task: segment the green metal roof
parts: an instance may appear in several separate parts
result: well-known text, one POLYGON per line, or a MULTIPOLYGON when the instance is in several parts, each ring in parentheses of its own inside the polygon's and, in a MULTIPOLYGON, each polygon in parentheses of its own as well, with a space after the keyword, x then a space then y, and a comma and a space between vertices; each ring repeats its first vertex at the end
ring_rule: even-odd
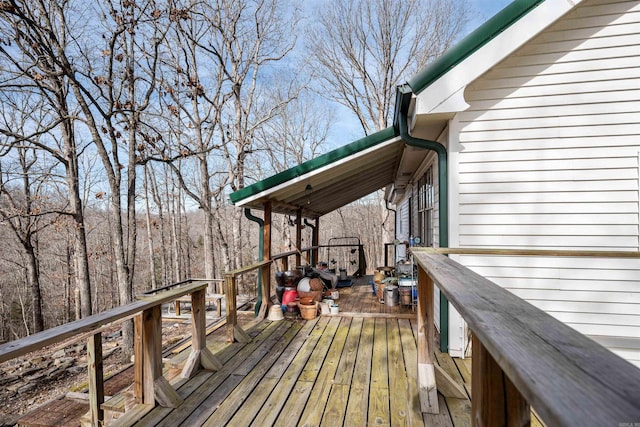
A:
POLYGON ((424 68, 407 82, 415 94, 419 94, 423 90, 454 67, 516 22, 534 8, 546 0, 515 0, 447 51, 437 59, 424 68))
POLYGON ((320 216, 337 208, 336 203, 342 202, 349 203, 362 197, 393 182, 395 170, 398 161, 397 157, 402 153, 401 143, 389 148, 385 143, 396 137, 397 133, 393 126, 355 141, 232 193, 229 197, 234 204, 261 209, 266 199, 272 200, 274 212, 289 213, 303 207, 309 217, 320 216), (319 176, 321 169, 345 160, 340 168, 324 172, 319 176), (339 190, 345 194, 336 195, 336 188, 338 184, 352 187, 339 190), (313 191, 311 195, 305 193, 306 184, 312 185, 313 191), (382 172, 385 162, 387 171, 382 172))

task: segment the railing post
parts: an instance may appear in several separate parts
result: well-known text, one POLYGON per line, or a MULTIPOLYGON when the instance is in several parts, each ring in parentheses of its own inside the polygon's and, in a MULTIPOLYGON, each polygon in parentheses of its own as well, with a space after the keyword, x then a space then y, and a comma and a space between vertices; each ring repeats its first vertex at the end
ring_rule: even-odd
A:
POLYGON ((286 256, 282 258, 282 267, 283 271, 285 271, 289 270, 288 256, 286 256))
MULTIPOLYGON (((272 225, 272 205, 270 201, 266 201, 264 205, 263 245, 263 259, 260 261, 267 261, 271 259, 272 251, 272 235, 271 231, 272 225)), ((261 305, 257 317, 261 319, 266 318, 270 304, 271 288, 271 270, 270 266, 266 266, 261 269, 262 277, 262 288, 258 291, 261 292, 261 305)))
POLYGON ((232 274, 225 275, 226 289, 226 303, 227 315, 226 319, 227 325, 227 341, 232 342, 236 341, 241 342, 250 342, 251 340, 250 336, 237 324, 236 293, 236 277, 232 274))
POLYGON ((227 339, 228 342, 235 342, 234 331, 237 321, 235 285, 236 278, 232 275, 226 275, 225 278, 226 312, 226 317, 227 339))
POLYGON ((96 426, 102 425, 104 421, 104 412, 101 406, 104 402, 104 388, 103 371, 102 348, 102 333, 96 333, 89 337, 87 345, 89 389, 91 425, 96 426))
POLYGON ((143 403, 154 405, 156 401, 162 406, 175 408, 181 404, 182 400, 177 393, 169 383, 163 376, 162 369, 162 330, 161 305, 157 305, 142 312, 143 325, 143 335, 142 339, 143 351, 143 403))
POLYGON ((480 340, 473 333, 472 340, 472 425, 477 427, 506 426, 514 427, 525 426, 530 426, 530 405, 505 374, 495 360, 482 344, 480 340))
POLYGON ((206 288, 201 290, 191 293, 192 317, 192 346, 191 353, 184 366, 181 374, 183 378, 191 378, 201 367, 208 370, 215 371, 220 370, 223 365, 206 347, 206 288))
POLYGON ((418 349, 418 380, 419 394, 422 411, 429 413, 439 413, 438 397, 433 359, 434 339, 435 332, 433 315, 434 299, 434 283, 422 266, 418 265, 418 299, 417 310, 418 332, 417 351, 418 349))
POLYGON ((136 403, 144 403, 144 366, 143 343, 143 321, 142 314, 134 316, 134 391, 134 395, 136 403))

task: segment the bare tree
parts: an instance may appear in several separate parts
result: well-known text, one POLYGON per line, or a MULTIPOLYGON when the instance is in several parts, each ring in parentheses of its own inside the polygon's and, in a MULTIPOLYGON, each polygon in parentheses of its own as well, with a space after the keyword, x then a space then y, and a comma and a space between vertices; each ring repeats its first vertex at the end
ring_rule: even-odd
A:
POLYGON ((41 332, 44 328, 44 321, 42 311, 42 296, 37 252, 38 242, 38 233, 42 227, 48 225, 40 219, 47 213, 42 211, 41 202, 43 198, 38 189, 38 184, 32 181, 39 180, 36 170, 38 160, 36 150, 20 147, 15 150, 17 158, 18 168, 12 172, 5 171, 0 161, 0 197, 4 203, 0 203, 0 222, 5 222, 23 248, 25 259, 26 281, 31 292, 31 300, 33 332, 41 332), (13 176, 20 182, 14 186, 10 185, 13 176))
POLYGON ((310 26, 307 35, 308 50, 314 70, 321 83, 322 95, 345 106, 356 115, 365 133, 369 134, 388 126, 393 105, 396 86, 426 64, 441 54, 451 45, 469 18, 468 2, 445 0, 413 0, 399 1, 377 0, 335 0, 317 6, 314 17, 314 24, 310 26))
MULTIPOLYGON (((185 192, 202 209, 204 224, 205 276, 215 277, 215 261, 216 243, 219 245, 222 265, 228 268, 241 262, 241 251, 237 250, 241 233, 240 212, 234 212, 234 230, 231 242, 220 221, 220 211, 226 207, 226 193, 229 188, 233 190, 244 187, 246 159, 255 151, 252 144, 256 131, 275 116, 284 105, 296 96, 297 90, 289 90, 285 99, 273 99, 265 95, 263 88, 273 76, 267 73, 269 66, 282 60, 293 48, 295 40, 290 29, 282 26, 285 14, 296 12, 283 0, 219 0, 208 2, 186 0, 174 2, 172 18, 177 24, 170 43, 180 48, 172 50, 162 82, 166 116, 174 118, 171 124, 172 144, 158 160, 175 162, 178 158, 195 157, 195 168, 190 168, 183 163, 184 170, 195 172, 197 179, 191 179, 177 166, 173 168, 185 192)), ((295 25, 296 19, 295 15, 287 17, 286 21, 295 25)))
POLYGON ((325 103, 319 102, 306 90, 284 107, 276 117, 256 132, 255 137, 256 150, 260 153, 252 163, 256 163, 249 178, 258 180, 274 172, 279 172, 302 163, 319 155, 326 141, 331 123, 334 118, 333 114, 325 103), (262 163, 269 166, 263 168, 262 163))
MULTIPOLYGON (((28 141, 47 153, 64 166, 68 198, 69 202, 67 212, 73 219, 76 288, 79 292, 83 316, 91 315, 91 287, 82 201, 80 194, 78 159, 83 148, 78 146, 76 139, 75 112, 68 99, 69 91, 69 79, 62 70, 61 65, 51 53, 55 38, 55 45, 64 48, 68 43, 66 31, 55 26, 48 32, 40 23, 40 19, 55 23, 55 15, 38 17, 31 14, 33 5, 29 2, 5 2, 0 10, 0 54, 2 61, 1 76, 3 115, 9 110, 39 112, 35 114, 28 132, 22 134, 14 128, 0 125, 0 132, 7 137, 7 144, 18 145, 28 141), (24 100, 35 98, 35 109, 24 100), (38 138, 44 135, 48 138, 38 138)), ((9 123, 6 119, 3 124, 9 123)))
MULTIPOLYGON (((155 73, 158 49, 164 35, 156 23, 162 17, 153 0, 133 1, 126 0, 105 2, 101 16, 95 16, 95 8, 80 9, 77 2, 67 1, 13 1, 3 8, 3 15, 17 34, 15 40, 23 54, 34 60, 28 72, 40 79, 51 75, 64 77, 64 90, 54 93, 64 98, 62 102, 76 105, 84 128, 83 133, 90 136, 93 147, 101 160, 108 183, 115 261, 121 305, 131 301, 136 242, 135 211, 136 165, 140 160, 136 154, 139 136, 145 134, 140 114, 146 109, 155 90, 155 73), (93 21, 101 22, 102 28, 91 25, 93 21)), ((125 348, 132 349, 132 325, 128 325, 125 329, 125 348)), ((83 303, 83 315, 91 313, 91 307, 83 303)), ((7 48, 6 53, 10 58, 12 49, 7 48)), ((76 130, 70 127, 66 132, 71 133, 76 130)), ((126 349, 123 356, 128 357, 126 349)))

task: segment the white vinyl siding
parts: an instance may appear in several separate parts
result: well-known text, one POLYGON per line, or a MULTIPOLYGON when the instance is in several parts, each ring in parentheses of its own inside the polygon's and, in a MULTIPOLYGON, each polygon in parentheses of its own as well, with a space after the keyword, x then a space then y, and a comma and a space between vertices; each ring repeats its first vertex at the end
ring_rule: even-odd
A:
MULTIPOLYGON (((459 136, 457 201, 458 226, 451 245, 462 247, 487 247, 640 251, 640 175, 639 168, 640 132, 640 1, 586 1, 467 88, 464 97, 471 107, 457 116, 459 136)), ((629 260, 511 257, 466 257, 458 257, 461 262, 640 366, 640 260, 629 260)))

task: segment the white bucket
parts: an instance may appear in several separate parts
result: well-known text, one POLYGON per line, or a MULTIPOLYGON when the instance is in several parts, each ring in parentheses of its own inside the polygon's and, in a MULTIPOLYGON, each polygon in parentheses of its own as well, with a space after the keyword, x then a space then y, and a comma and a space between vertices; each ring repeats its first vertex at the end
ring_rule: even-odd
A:
POLYGON ((282 309, 280 305, 272 305, 269 311, 268 320, 272 321, 276 321, 283 320, 284 316, 283 315, 282 309))

